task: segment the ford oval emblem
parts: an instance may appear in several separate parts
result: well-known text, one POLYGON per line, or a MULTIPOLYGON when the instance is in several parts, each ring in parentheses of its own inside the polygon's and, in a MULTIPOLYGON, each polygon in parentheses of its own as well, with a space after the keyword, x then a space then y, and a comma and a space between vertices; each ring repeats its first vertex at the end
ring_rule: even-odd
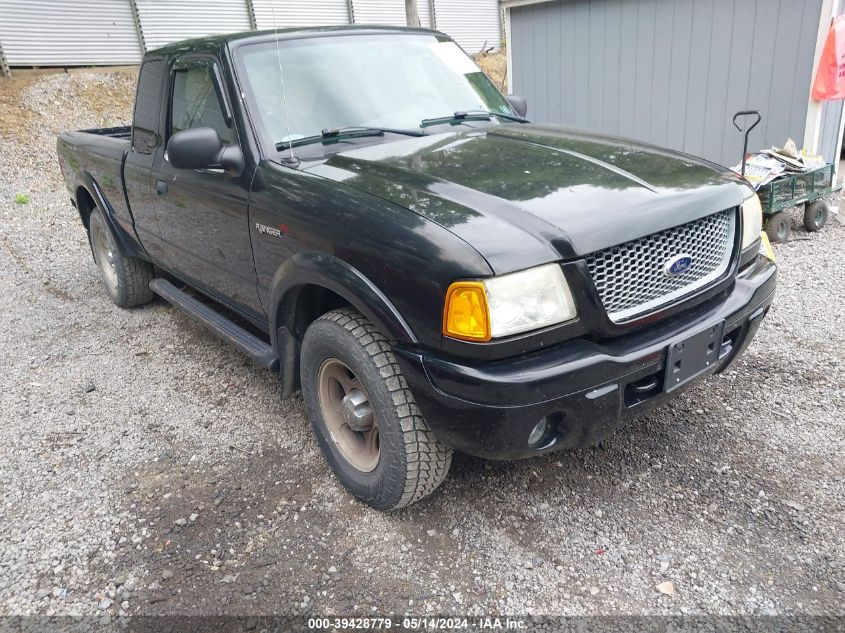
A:
POLYGON ((677 277, 687 272, 691 268, 692 262, 692 256, 685 254, 680 254, 666 261, 664 265, 664 274, 669 277, 677 277))

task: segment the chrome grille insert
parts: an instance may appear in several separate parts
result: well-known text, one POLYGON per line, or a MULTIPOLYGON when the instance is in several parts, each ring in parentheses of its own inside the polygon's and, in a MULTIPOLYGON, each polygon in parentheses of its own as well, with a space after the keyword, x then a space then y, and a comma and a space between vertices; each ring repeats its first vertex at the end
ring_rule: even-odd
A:
POLYGON ((716 281, 726 272, 730 264, 735 234, 736 211, 732 209, 707 216, 695 221, 589 254, 586 259, 590 274, 610 319, 616 323, 645 313, 716 281), (691 261, 688 270, 675 276, 667 274, 667 265, 680 255, 688 255, 691 261))

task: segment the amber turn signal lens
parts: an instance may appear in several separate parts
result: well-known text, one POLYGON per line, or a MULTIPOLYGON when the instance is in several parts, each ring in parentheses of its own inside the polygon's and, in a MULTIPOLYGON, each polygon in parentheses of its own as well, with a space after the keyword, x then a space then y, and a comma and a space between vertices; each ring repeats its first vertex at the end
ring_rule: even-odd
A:
POLYGON ((760 254, 764 255, 769 258, 773 262, 775 262, 775 257, 774 252, 769 239, 765 232, 761 232, 761 241, 760 254))
POLYGON ((472 282, 464 281, 451 284, 447 292, 444 311, 443 324, 443 333, 448 337, 474 341, 489 341, 491 336, 489 312, 485 287, 482 282, 472 282))

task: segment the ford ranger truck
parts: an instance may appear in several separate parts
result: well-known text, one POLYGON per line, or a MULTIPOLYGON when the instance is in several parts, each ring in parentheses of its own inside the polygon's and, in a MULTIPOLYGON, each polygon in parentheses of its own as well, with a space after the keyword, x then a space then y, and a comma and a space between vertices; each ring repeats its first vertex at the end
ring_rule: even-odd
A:
POLYGON ((698 158, 641 143, 527 120, 525 99, 502 95, 464 52, 443 33, 416 28, 342 27, 240 33, 181 42, 147 53, 140 68, 132 126, 61 133, 57 143, 60 166, 109 296, 120 307, 140 306, 158 296, 190 314, 270 371, 279 373, 284 396, 300 391, 318 443, 339 480, 357 497, 379 509, 401 508, 432 493, 448 474, 453 449, 492 460, 525 458, 560 449, 594 445, 621 424, 730 365, 751 341, 774 297, 777 267, 761 250, 761 207, 752 187, 728 170, 698 158))

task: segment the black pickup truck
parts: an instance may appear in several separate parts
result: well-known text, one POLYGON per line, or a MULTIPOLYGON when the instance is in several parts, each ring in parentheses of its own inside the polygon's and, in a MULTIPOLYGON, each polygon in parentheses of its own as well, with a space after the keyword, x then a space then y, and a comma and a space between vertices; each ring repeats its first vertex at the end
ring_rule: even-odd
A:
POLYGON ((512 459, 594 444, 627 420, 711 373, 723 370, 748 345, 774 297, 777 268, 761 249, 759 200, 746 182, 715 164, 660 148, 527 121, 525 100, 502 95, 455 43, 441 33, 417 29, 346 27, 245 33, 178 43, 146 54, 140 70, 132 127, 65 132, 57 140, 61 168, 110 298, 120 307, 138 306, 158 295, 191 314, 279 377, 285 397, 300 389, 318 442, 338 477, 355 495, 379 509, 400 508, 433 492, 448 472, 453 449, 492 459, 512 459))

